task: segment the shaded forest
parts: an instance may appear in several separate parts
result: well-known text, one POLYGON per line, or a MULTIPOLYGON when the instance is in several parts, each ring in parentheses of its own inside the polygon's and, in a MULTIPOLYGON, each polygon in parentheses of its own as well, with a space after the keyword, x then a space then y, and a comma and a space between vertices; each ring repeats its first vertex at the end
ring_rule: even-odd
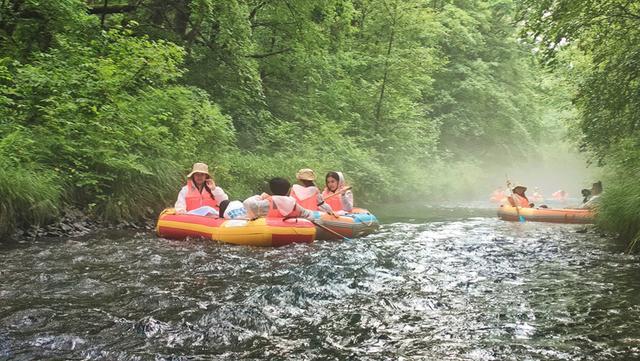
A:
MULTIPOLYGON (((572 91, 541 67, 535 50, 541 44, 523 40, 522 20, 544 7, 532 3, 526 12, 513 1, 474 1, 260 0, 252 1, 210 0, 60 1, 13 0, 0 2, 0 235, 21 226, 54 220, 66 206, 78 208, 97 218, 113 221, 153 218, 161 208, 171 204, 193 161, 205 161, 214 169, 216 180, 237 200, 262 190, 264 180, 272 176, 292 176, 299 167, 310 167, 322 174, 329 170, 343 170, 362 200, 376 201, 427 198, 468 187, 486 166, 535 157, 538 142, 556 137, 570 106, 565 95, 572 91)), ((596 152, 601 146, 586 138, 596 152)))

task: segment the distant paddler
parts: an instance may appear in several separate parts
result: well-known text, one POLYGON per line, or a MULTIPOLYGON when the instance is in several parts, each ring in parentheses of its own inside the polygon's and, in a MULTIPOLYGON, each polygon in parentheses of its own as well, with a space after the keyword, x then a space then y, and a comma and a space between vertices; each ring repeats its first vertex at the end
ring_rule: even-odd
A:
POLYGON ((590 195, 586 201, 579 208, 585 209, 589 209, 593 210, 597 208, 600 203, 600 199, 603 188, 601 181, 592 184, 592 187, 590 191, 590 195))
POLYGON ((568 194, 567 192, 561 189, 553 193, 552 194, 552 198, 557 201, 564 202, 567 200, 568 194))
POLYGON ((530 198, 530 201, 534 203, 540 203, 544 201, 544 197, 540 192, 537 186, 536 188, 535 186, 534 191, 530 198))
POLYGON ((519 184, 515 186, 512 190, 512 195, 507 197, 509 204, 513 207, 528 208, 532 208, 535 204, 531 203, 525 194, 527 187, 519 184))
MULTIPOLYGON (((492 193, 490 199, 491 202, 496 203, 500 203, 504 201, 507 196, 506 197, 505 190, 501 187, 497 187, 492 193)), ((508 194, 508 189, 507 192, 508 194)))

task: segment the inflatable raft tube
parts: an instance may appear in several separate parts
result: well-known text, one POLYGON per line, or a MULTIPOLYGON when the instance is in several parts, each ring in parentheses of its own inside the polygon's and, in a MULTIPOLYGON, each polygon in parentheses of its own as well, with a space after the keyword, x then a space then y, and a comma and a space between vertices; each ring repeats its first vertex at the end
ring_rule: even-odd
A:
POLYGON ((254 220, 229 220, 204 216, 181 214, 175 214, 174 209, 167 209, 160 214, 156 228, 157 235, 164 238, 177 239, 184 239, 188 237, 200 237, 232 244, 268 247, 284 246, 294 243, 312 243, 316 236, 315 224, 307 220, 296 218, 285 220, 281 219, 261 218, 254 220))
POLYGON ((524 208, 520 207, 516 211, 516 207, 508 206, 499 206, 497 214, 500 219, 508 221, 519 221, 519 216, 523 216, 525 221, 577 224, 589 224, 594 223, 594 214, 592 210, 584 209, 561 209, 539 208, 524 208))
POLYGON ((314 221, 318 224, 329 229, 334 232, 328 231, 321 227, 316 227, 316 239, 321 240, 325 240, 342 239, 339 235, 350 238, 365 236, 374 232, 379 228, 379 223, 376 217, 367 211, 362 209, 354 209, 355 213, 351 213, 335 218, 337 217, 322 213, 319 220, 314 221))

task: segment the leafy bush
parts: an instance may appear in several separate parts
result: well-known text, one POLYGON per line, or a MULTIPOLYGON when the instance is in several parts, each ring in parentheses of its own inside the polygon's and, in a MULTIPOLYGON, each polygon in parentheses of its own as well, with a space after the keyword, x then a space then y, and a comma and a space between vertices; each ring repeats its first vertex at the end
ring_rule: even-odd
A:
MULTIPOLYGON (((17 175, 32 174, 24 164, 37 164, 32 168, 43 170, 45 175, 35 179, 31 189, 35 194, 19 192, 23 187, 12 188, 15 182, 4 184, 6 214, 13 214, 12 219, 35 219, 14 205, 28 199, 37 200, 38 184, 56 184, 46 207, 40 204, 33 210, 41 219, 39 209, 54 209, 61 206, 59 194, 63 188, 68 196, 66 200, 112 221, 141 218, 165 203, 174 192, 184 164, 203 154, 224 151, 233 145, 235 137, 230 119, 222 114, 202 90, 171 84, 181 76, 182 49, 170 43, 133 37, 125 29, 102 33, 88 45, 76 43, 62 36, 58 37, 58 47, 46 53, 37 54, 31 64, 14 63, 12 72, 6 65, 1 70, 3 88, 0 92, 0 114, 5 115, 0 154, 8 165, 18 170, 17 175)), ((6 221, 5 231, 16 225, 16 221, 6 221)))

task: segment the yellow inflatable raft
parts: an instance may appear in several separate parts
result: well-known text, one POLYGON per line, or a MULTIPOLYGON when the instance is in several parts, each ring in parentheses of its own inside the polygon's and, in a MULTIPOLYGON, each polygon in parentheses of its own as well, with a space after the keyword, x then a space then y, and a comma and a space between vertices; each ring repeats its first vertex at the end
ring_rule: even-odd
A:
POLYGON ((527 221, 561 223, 576 224, 587 224, 594 223, 594 215, 592 210, 584 209, 561 209, 539 208, 525 208, 519 207, 517 210, 516 207, 508 206, 503 206, 499 207, 497 214, 499 218, 508 221, 519 221, 522 216, 526 222, 527 221))
POLYGON ((240 245, 263 246, 282 246, 294 243, 311 243, 315 239, 316 231, 314 224, 308 220, 296 218, 284 220, 280 219, 262 218, 254 220, 229 220, 204 216, 181 214, 175 214, 174 209, 166 209, 160 214, 156 228, 156 233, 161 237, 175 239, 184 239, 188 237, 200 237, 240 245))

